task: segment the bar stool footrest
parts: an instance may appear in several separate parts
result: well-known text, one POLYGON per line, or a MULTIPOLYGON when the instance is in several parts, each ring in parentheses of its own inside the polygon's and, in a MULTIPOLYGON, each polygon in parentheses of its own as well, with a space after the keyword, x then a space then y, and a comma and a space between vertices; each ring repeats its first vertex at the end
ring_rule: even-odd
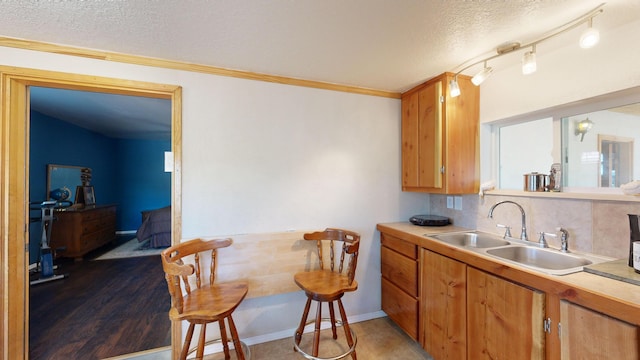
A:
MULTIPOLYGON (((251 353, 250 348, 243 340, 239 340, 246 360, 251 360, 251 353)), ((214 344, 220 344, 220 351, 216 351, 216 352, 211 354, 216 354, 222 351, 222 339, 216 339, 205 342, 205 348, 214 344)), ((196 357, 189 357, 196 352, 197 346, 190 349, 187 353, 187 360, 194 359, 196 357)), ((230 350, 235 351, 235 346, 232 339, 229 339, 227 342, 230 350)), ((208 353, 204 355, 209 355, 208 353)))
MULTIPOLYGON (((353 340, 353 344, 346 352, 336 356, 332 357, 316 357, 303 351, 300 347, 296 342, 297 328, 294 334, 294 349, 302 355, 307 359, 314 360, 337 360, 342 359, 348 356, 355 351, 357 343, 357 336, 351 326, 349 326, 349 330, 351 334, 353 340)), ((341 320, 336 319, 335 322, 336 325, 342 327, 343 323, 341 320)), ((331 323, 331 318, 321 318, 321 322, 327 322, 331 323)), ((305 326, 315 323, 315 318, 306 322, 305 326)), ((301 338, 304 333, 304 329, 303 328, 303 332, 300 336, 301 338)))

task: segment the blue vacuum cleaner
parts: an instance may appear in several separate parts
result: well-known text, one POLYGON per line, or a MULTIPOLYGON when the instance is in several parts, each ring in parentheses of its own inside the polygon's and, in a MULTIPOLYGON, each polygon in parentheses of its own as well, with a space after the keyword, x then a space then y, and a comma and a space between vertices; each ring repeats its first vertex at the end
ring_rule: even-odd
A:
POLYGON ((30 282, 31 285, 36 285, 41 283, 48 282, 65 278, 68 275, 58 275, 54 273, 53 254, 50 247, 51 231, 54 219, 54 210, 58 203, 55 199, 49 201, 45 201, 40 204, 41 214, 42 232, 40 246, 40 256, 38 264, 39 278, 30 282))

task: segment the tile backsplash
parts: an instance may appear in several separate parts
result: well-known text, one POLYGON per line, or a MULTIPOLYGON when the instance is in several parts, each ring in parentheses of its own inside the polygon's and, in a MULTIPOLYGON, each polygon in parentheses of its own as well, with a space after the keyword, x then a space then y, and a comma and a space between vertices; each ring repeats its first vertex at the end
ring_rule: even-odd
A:
MULTIPOLYGON (((540 232, 557 233, 560 226, 569 232, 569 250, 598 254, 618 259, 628 258, 630 232, 628 214, 640 214, 640 202, 631 202, 577 199, 568 199, 490 195, 486 195, 482 198, 477 195, 462 195, 462 210, 447 208, 447 196, 430 194, 431 214, 449 217, 454 225, 502 235, 505 229, 495 226, 499 224, 510 226, 513 237, 521 237, 521 213, 517 206, 507 203, 494 208, 493 218, 488 218, 489 209, 499 201, 510 200, 516 202, 526 211, 526 227, 529 240, 537 241, 540 232)), ((560 248, 559 234, 556 238, 549 236, 545 237, 550 247, 560 248)))

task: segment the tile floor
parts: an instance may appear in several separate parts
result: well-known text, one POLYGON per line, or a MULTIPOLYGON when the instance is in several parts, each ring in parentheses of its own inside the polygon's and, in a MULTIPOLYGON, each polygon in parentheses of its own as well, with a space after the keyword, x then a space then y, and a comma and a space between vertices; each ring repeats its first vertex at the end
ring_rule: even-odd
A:
MULTIPOLYGON (((431 356, 422 349, 419 344, 410 338, 387 317, 383 317, 353 324, 351 325, 358 338, 356 350, 359 359, 375 360, 400 359, 423 360, 432 360, 431 356)), ((292 360, 305 359, 302 355, 293 351, 292 338, 286 338, 250 346, 252 360, 292 360)), ((337 343, 332 340, 330 330, 323 330, 320 345, 320 356, 327 357, 336 356, 346 345, 344 341, 344 332, 339 327, 337 343)), ((171 360, 170 349, 164 349, 160 351, 143 353, 127 357, 112 358, 111 360, 171 360)), ((303 338, 301 345, 302 349, 311 349, 312 333, 307 333, 303 338)), ((213 360, 224 359, 224 354, 213 354, 205 357, 206 360, 213 360)))

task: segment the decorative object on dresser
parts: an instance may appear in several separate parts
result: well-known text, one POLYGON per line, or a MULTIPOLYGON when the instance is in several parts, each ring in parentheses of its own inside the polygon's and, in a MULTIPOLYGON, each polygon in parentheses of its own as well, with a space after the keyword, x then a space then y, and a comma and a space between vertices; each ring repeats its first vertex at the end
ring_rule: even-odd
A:
POLYGON ((95 193, 93 186, 77 186, 76 189, 75 204, 79 205, 88 206, 92 206, 96 204, 95 193))
POLYGON ((75 258, 80 261, 85 254, 115 239, 116 223, 116 205, 95 205, 91 207, 81 208, 67 208, 55 212, 56 222, 52 228, 51 239, 51 248, 66 247, 66 249, 62 256, 75 258))
POLYGON ((91 177, 91 168, 79 166, 60 165, 54 164, 47 164, 47 186, 46 193, 47 199, 53 199, 64 203, 59 205, 69 206, 66 203, 74 204, 77 200, 77 190, 75 194, 71 193, 71 189, 75 189, 79 186, 89 186, 91 177), (68 190, 68 196, 66 193, 68 190))

